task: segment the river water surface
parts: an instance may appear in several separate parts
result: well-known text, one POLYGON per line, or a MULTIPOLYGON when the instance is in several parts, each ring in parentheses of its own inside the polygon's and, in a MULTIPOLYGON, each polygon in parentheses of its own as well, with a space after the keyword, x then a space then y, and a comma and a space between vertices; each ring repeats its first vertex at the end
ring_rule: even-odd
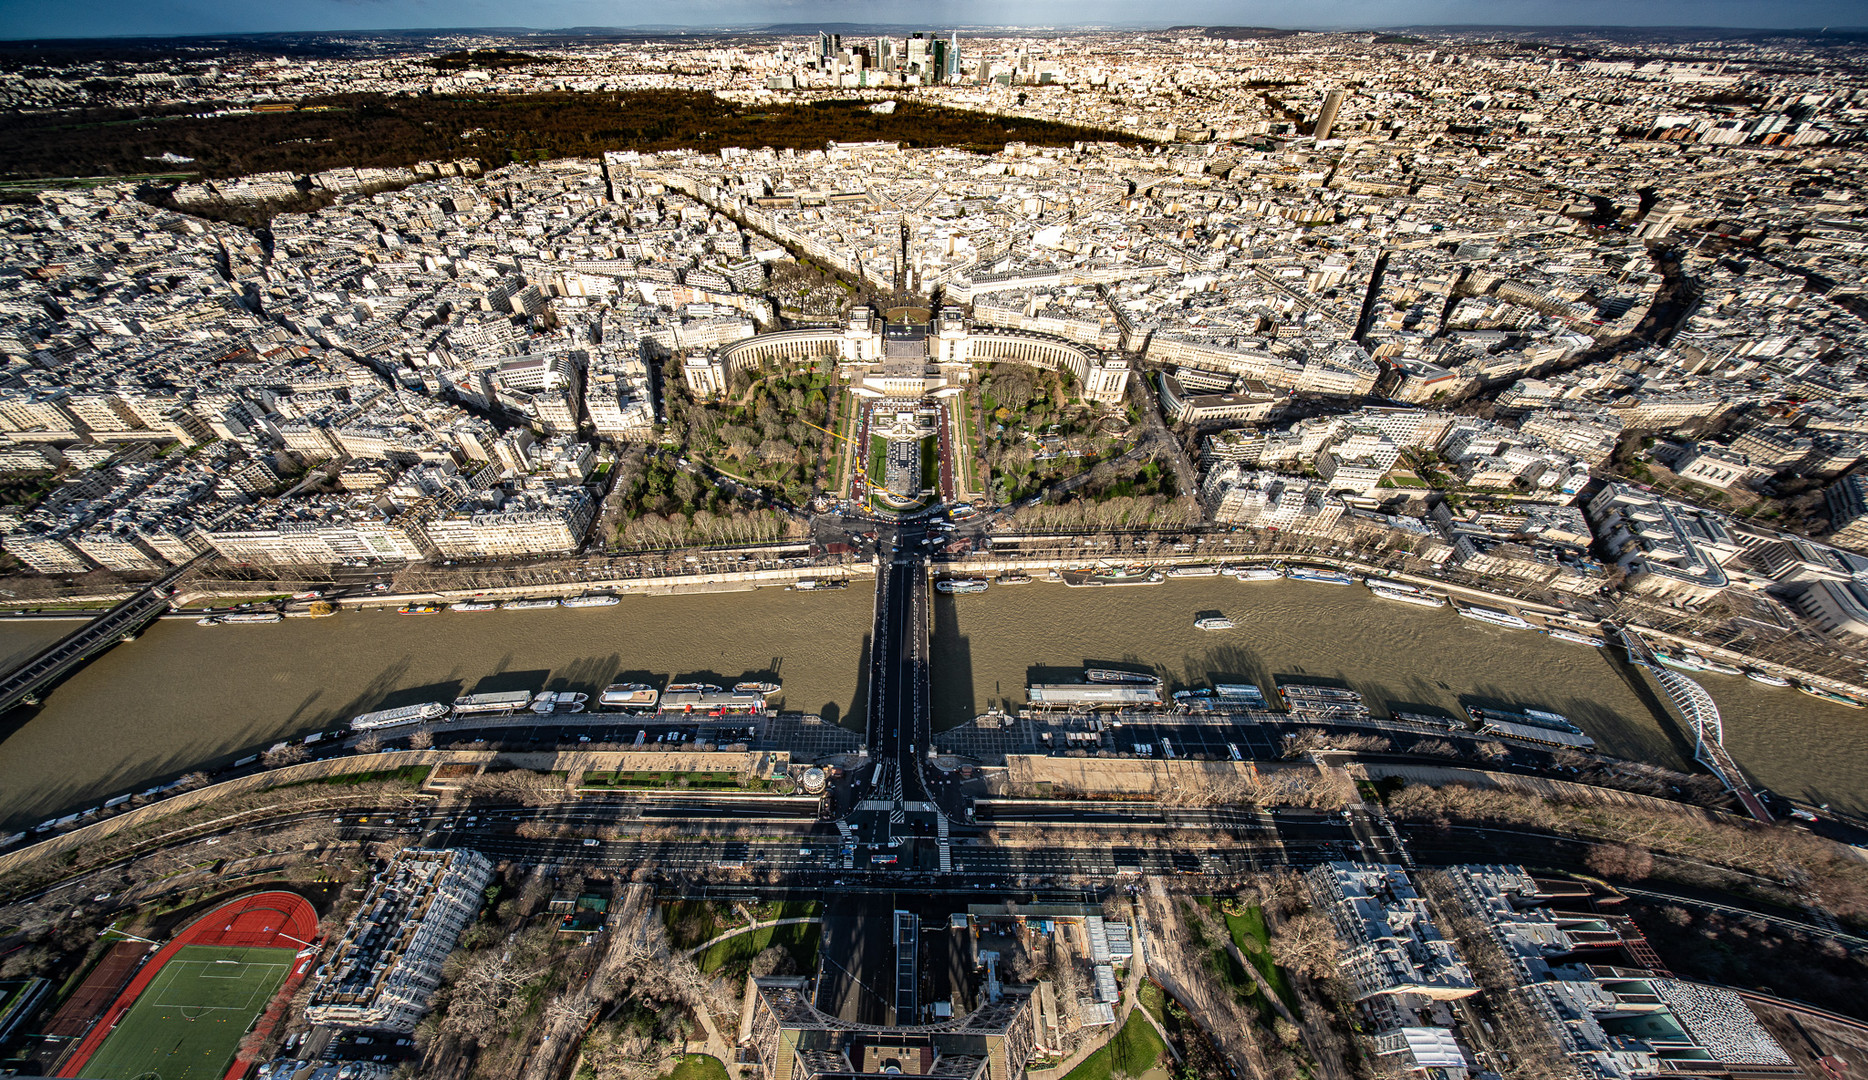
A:
MULTIPOLYGON (((593 694, 609 681, 730 681, 775 675, 785 687, 782 705, 860 729, 866 685, 862 676, 875 596, 860 578, 847 590, 827 593, 759 592, 628 598, 611 608, 401 616, 387 612, 348 612, 331 619, 205 628, 171 619, 103 655, 54 690, 39 710, 18 710, 0 730, 0 828, 11 829, 211 763, 228 761, 284 738, 330 727, 366 710, 493 689, 576 689, 593 694)), ((1457 712, 1465 702, 1543 707, 1567 715, 1613 754, 1690 769, 1691 738, 1661 706, 1650 677, 1601 651, 1492 627, 1451 613, 1376 600, 1364 588, 1212 578, 1172 580, 1158 586, 1075 589, 1042 582, 935 600, 932 662, 934 726, 953 727, 993 704, 1019 705, 1027 681, 1076 681, 1086 663, 1151 666, 1177 687, 1233 680, 1271 688, 1280 678, 1337 681, 1364 693, 1378 713, 1398 707, 1457 712), (1196 631, 1194 618, 1221 612, 1238 623, 1232 631, 1196 631)), ((1868 715, 1744 679, 1696 672, 1725 715, 1727 747, 1757 781, 1788 794, 1868 811, 1868 715)), ((77 626, 73 623, 0 622, 0 656, 25 654, 77 626)))
MULTIPOLYGON (((782 708, 822 713, 827 720, 861 725, 862 667, 873 614, 874 590, 860 579, 845 590, 801 593, 772 588, 754 592, 626 598, 612 607, 402 616, 389 611, 347 611, 328 619, 291 619, 275 624, 199 627, 191 620, 163 620, 94 660, 51 692, 39 710, 16 710, 0 729, 0 830, 7 830, 207 764, 227 762, 284 738, 339 725, 360 712, 483 690, 574 689, 594 695, 610 682, 731 681, 755 677, 783 682, 782 708)), ((78 627, 77 623, 0 622, 0 655, 24 650, 78 627)))
MULTIPOLYGON (((1270 694, 1276 681, 1332 681, 1362 692, 1378 714, 1394 709, 1461 713, 1464 704, 1528 705, 1564 714, 1591 735, 1605 753, 1691 770, 1692 735, 1668 712, 1650 676, 1620 661, 1620 650, 1598 650, 1484 624, 1452 612, 1375 599, 1365 588, 1285 581, 1245 583, 1228 578, 1172 579, 1160 585, 1071 588, 1043 581, 936 600, 933 651, 935 726, 950 727, 995 704, 1017 708, 1027 681, 1079 681, 1081 667, 1101 662, 1150 667, 1177 688, 1216 681, 1257 683, 1270 694), (1207 614, 1225 614, 1237 624, 1232 631, 1200 631, 1192 621, 1207 614)), ((1868 809, 1868 713, 1822 702, 1791 689, 1768 687, 1745 678, 1691 672, 1713 696, 1724 718, 1726 746, 1756 781, 1783 793, 1856 810, 1868 809)))

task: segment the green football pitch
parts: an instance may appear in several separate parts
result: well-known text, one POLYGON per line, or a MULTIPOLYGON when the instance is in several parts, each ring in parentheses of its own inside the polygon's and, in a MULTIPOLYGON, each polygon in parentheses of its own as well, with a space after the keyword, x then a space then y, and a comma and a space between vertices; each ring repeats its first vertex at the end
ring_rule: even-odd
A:
POLYGON ((219 1080, 226 1072, 246 1031, 286 978, 296 957, 294 949, 185 946, 162 966, 123 1019, 79 1073, 80 1077, 114 1080, 219 1080))

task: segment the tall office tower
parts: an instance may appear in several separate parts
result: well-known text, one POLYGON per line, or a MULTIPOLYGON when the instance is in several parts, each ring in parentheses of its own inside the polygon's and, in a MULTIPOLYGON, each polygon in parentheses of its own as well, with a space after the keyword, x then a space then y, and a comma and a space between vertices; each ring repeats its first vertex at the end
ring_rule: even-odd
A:
POLYGON ((943 74, 950 77, 958 76, 961 72, 959 39, 957 30, 952 33, 946 56, 946 67, 943 74))
POLYGON ((833 55, 833 49, 830 35, 824 32, 819 32, 818 54, 819 60, 828 59, 833 55))
POLYGON ((1344 91, 1336 89, 1327 92, 1313 129, 1313 137, 1319 141, 1328 139, 1344 96, 1344 91))
POLYGON ((937 38, 930 40, 929 65, 924 74, 924 81, 931 83, 944 83, 947 72, 946 63, 947 43, 937 38))
POLYGON ((916 32, 907 40, 905 62, 908 70, 917 74, 926 73, 927 67, 929 42, 922 33, 916 32))

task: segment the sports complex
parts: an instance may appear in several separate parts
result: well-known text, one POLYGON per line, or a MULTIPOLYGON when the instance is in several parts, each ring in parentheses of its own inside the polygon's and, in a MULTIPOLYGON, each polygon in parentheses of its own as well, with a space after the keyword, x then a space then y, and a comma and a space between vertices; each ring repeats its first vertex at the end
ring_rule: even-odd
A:
POLYGON ((216 1080, 245 1073, 246 1063, 236 1061, 241 1041, 256 1024, 268 1025, 276 1020, 276 1003, 283 1003, 316 957, 304 950, 317 931, 317 915, 309 902, 294 893, 265 891, 226 903, 193 921, 146 961, 111 1003, 57 1072, 57 1076, 118 1080, 216 1080))

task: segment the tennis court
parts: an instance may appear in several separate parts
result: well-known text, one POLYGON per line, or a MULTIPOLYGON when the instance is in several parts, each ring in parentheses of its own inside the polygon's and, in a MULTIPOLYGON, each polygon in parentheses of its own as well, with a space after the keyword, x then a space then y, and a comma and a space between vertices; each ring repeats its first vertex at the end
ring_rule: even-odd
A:
POLYGON ((222 1080, 243 1036, 291 971, 297 957, 293 949, 188 944, 165 961, 94 1055, 84 1065, 79 1076, 104 1080, 222 1080))

